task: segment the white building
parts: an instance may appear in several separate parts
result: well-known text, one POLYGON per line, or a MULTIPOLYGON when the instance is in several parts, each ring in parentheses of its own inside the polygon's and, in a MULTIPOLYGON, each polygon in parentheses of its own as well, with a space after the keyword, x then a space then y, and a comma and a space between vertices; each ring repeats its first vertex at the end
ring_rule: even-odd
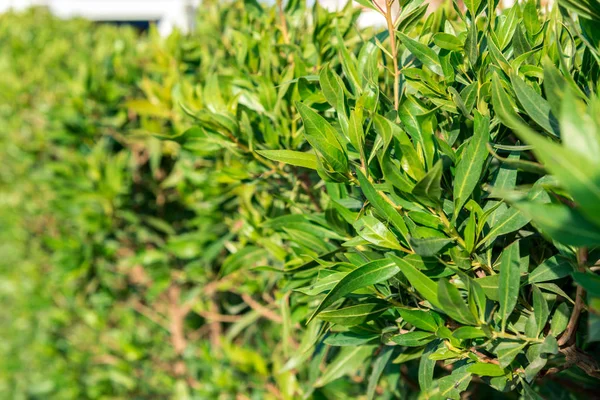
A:
POLYGON ((199 0, 0 0, 0 13, 9 9, 20 10, 36 5, 47 6, 56 16, 67 18, 77 16, 96 21, 147 21, 156 22, 161 33, 167 35, 175 26, 184 31, 190 29, 193 24, 194 9, 198 6, 199 0))

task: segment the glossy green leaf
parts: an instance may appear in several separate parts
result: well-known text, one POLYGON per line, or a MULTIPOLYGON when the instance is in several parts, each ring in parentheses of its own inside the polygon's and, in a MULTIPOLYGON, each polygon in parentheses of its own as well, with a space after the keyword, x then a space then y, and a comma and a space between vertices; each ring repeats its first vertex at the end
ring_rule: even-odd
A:
POLYGON ((454 242, 454 240, 449 238, 439 237, 420 238, 410 237, 410 243, 416 254, 425 257, 431 257, 436 255, 439 253, 450 244, 454 242))
POLYGON ((376 210, 389 219, 389 221, 400 233, 407 242, 409 237, 408 230, 404 221, 398 211, 382 197, 368 179, 361 171, 357 170, 356 175, 366 198, 372 203, 376 210))
POLYGON ((480 328, 465 326, 456 329, 453 333, 454 337, 461 340, 470 339, 482 338, 486 337, 485 331, 484 333, 480 328))
POLYGON ((393 353, 393 347, 384 347, 380 354, 374 360, 371 373, 369 377, 366 396, 367 400, 370 400, 374 398, 377 387, 378 382, 386 367, 390 360, 393 353))
POLYGON ((442 310, 453 319, 463 324, 472 325, 477 325, 478 323, 477 318, 473 315, 463 299, 458 289, 448 281, 445 279, 441 279, 438 283, 438 298, 442 306, 442 310))
POLYGON ((527 344, 526 342, 510 341, 502 341, 496 346, 494 351, 497 356, 498 361, 501 368, 505 368, 509 366, 519 353, 524 349, 527 344))
POLYGON ((463 42, 457 37, 453 35, 446 33, 441 32, 434 35, 433 38, 434 43, 440 48, 452 51, 461 51, 463 46, 463 42))
POLYGON ((536 337, 542 332, 545 326, 549 316, 548 304, 541 291, 537 286, 533 285, 532 287, 533 295, 533 300, 534 316, 536 323, 537 330, 536 337))
POLYGON ((498 376, 502 376, 506 374, 503 368, 496 364, 479 362, 478 363, 472 364, 467 368, 468 371, 476 375, 481 376, 488 376, 493 377, 498 376))
POLYGON ((396 308, 404 320, 419 329, 431 332, 435 332, 438 330, 439 326, 443 324, 443 320, 436 313, 432 311, 425 311, 416 309, 400 308, 396 308))
POLYGON ((437 293, 437 284, 412 265, 407 259, 398 257, 390 253, 387 253, 387 257, 392 260, 400 269, 402 273, 416 290, 428 301, 436 308, 442 309, 437 293))
POLYGON ((360 237, 374 245, 390 249, 402 249, 396 238, 391 231, 386 228, 384 224, 375 218, 367 215, 358 220, 354 225, 357 232, 360 237))
POLYGON ((539 265, 532 271, 531 271, 527 277, 528 283, 532 283, 545 282, 560 279, 571 274, 574 271, 570 261, 559 255, 557 255, 545 260, 539 265))
POLYGON ((304 133, 307 140, 334 169, 336 172, 345 173, 348 171, 348 162, 346 154, 337 138, 337 134, 327 121, 313 110, 307 106, 301 103, 296 103, 296 106, 301 116, 304 123, 304 133))
POLYGON ((402 44, 425 66, 435 73, 443 77, 444 76, 438 56, 432 49, 425 45, 409 37, 403 33, 397 32, 402 44))
POLYGON ((392 260, 384 259, 370 262, 354 270, 341 279, 322 301, 310 317, 308 321, 309 322, 322 311, 343 297, 358 289, 385 281, 398 273, 400 269, 392 260))
POLYGON ((519 123, 525 124, 521 117, 517 114, 509 97, 503 87, 497 74, 494 74, 492 78, 492 102, 494 111, 502 123, 510 128, 515 129, 519 123))
POLYGON ((520 258, 519 246, 519 242, 515 242, 505 249, 501 256, 499 285, 498 288, 498 295, 500 307, 499 314, 501 321, 501 329, 504 331, 509 317, 513 311, 518 299, 520 278, 520 266, 519 262, 520 258))
POLYGON ((520 78, 516 74, 512 74, 511 79, 517 98, 529 116, 548 133, 557 137, 560 136, 560 131, 557 120, 550 110, 550 107, 546 100, 530 87, 520 78))
POLYGON ((579 246, 591 246, 600 244, 600 230, 597 225, 591 223, 579 212, 564 205, 554 204, 539 204, 531 202, 518 202, 513 205, 520 210, 522 214, 531 218, 533 223, 545 234, 563 244, 579 246))
POLYGON ((456 168, 454 190, 455 216, 459 212, 475 188, 479 181, 483 165, 488 155, 486 145, 489 141, 489 119, 475 111, 475 120, 474 134, 471 138, 467 147, 464 151, 456 168))
POLYGON ((440 200, 442 192, 441 187, 441 180, 443 172, 443 163, 440 159, 415 186, 412 191, 413 195, 425 197, 435 204, 440 200))
POLYGON ((390 338, 390 340, 399 345, 409 347, 416 347, 425 345, 435 339, 435 336, 428 332, 415 331, 397 335, 390 338))
POLYGON ((361 324, 376 318, 384 312, 388 307, 387 303, 381 302, 373 302, 369 303, 366 303, 350 306, 335 310, 322 311, 318 316, 319 319, 339 325, 344 326, 352 326, 361 324))
POLYGON ((420 390, 425 391, 431 389, 433 381, 434 373, 434 369, 437 361, 430 358, 431 354, 437 349, 439 345, 439 341, 433 341, 426 346, 419 362, 418 379, 420 390))

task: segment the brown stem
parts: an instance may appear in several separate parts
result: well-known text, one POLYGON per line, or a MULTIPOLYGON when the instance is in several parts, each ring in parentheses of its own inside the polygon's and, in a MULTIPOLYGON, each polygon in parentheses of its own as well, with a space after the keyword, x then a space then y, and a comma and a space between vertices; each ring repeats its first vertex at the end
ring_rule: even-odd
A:
POLYGON ((314 195, 311 189, 310 184, 310 180, 307 174, 305 173, 301 175, 296 174, 297 177, 299 181, 300 185, 307 195, 317 211, 318 213, 322 212, 322 209, 318 201, 314 195))
MULTIPOLYGON (((566 331, 558 341, 559 348, 560 347, 573 344, 575 340, 575 333, 577 329, 580 315, 584 307, 584 302, 585 290, 578 284, 576 294, 575 305, 569 320, 566 331)), ((583 247, 578 250, 578 268, 580 271, 584 271, 588 258, 588 248, 583 247)))
POLYGON ((241 318, 241 316, 237 315, 229 315, 219 314, 214 312, 208 311, 203 311, 198 313, 201 316, 207 320, 212 321, 222 322, 229 323, 233 323, 238 322, 241 318))
POLYGON ((262 305, 253 299, 249 294, 243 293, 241 296, 244 302, 251 308, 262 316, 274 322, 279 323, 283 322, 282 318, 277 314, 262 305))
POLYGON ((470 349, 470 351, 479 357, 479 361, 486 363, 489 363, 499 365, 499 361, 496 359, 491 358, 486 355, 485 354, 480 352, 473 347, 473 348, 470 349))
POLYGON ((290 43, 289 34, 287 26, 287 23, 283 6, 283 1, 281 0, 277 0, 277 6, 278 14, 280 22, 280 28, 282 32, 283 38, 285 43, 288 44, 290 43))
POLYGON ((163 328, 168 331, 169 330, 167 321, 164 318, 164 317, 157 313, 152 309, 148 307, 143 304, 137 299, 136 299, 131 302, 133 309, 142 315, 163 328))
POLYGON ((173 283, 167 291, 167 295, 169 302, 169 315, 170 321, 169 328, 171 336, 171 341, 174 349, 177 355, 182 355, 187 345, 187 341, 185 337, 184 328, 184 321, 187 311, 179 304, 180 300, 181 288, 173 283))
MULTIPOLYGON (((213 347, 220 347, 220 339, 222 335, 222 328, 219 320, 215 319, 211 319, 209 326, 210 334, 210 340, 213 347)), ((216 292, 213 291, 210 295, 210 305, 209 312, 212 316, 219 315, 218 305, 216 299, 216 292)))
POLYGON ((399 82, 400 74, 398 62, 398 53, 395 34, 394 23, 392 15, 392 6, 395 0, 385 0, 386 7, 384 16, 386 20, 389 35, 391 50, 394 72, 394 85, 393 89, 394 97, 394 109, 397 111, 399 107, 399 82))

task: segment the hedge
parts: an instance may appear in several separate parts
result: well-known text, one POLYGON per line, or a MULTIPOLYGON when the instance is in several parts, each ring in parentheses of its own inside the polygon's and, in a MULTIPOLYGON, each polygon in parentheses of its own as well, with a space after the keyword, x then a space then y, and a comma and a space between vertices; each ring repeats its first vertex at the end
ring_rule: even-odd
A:
POLYGON ((148 32, 78 20, 60 21, 41 9, 0 16, 0 160, 0 225, 0 295, 5 306, 0 320, 1 393, 8 398, 338 399, 343 398, 594 398, 599 376, 600 304, 600 167, 597 156, 600 145, 600 7, 595 0, 561 0, 549 10, 530 0, 503 10, 493 0, 446 4, 430 12, 421 0, 395 2, 359 2, 383 14, 384 28, 358 28, 360 10, 350 5, 335 13, 296 0, 269 6, 249 1, 204 2, 194 34, 160 37, 153 28, 148 32))

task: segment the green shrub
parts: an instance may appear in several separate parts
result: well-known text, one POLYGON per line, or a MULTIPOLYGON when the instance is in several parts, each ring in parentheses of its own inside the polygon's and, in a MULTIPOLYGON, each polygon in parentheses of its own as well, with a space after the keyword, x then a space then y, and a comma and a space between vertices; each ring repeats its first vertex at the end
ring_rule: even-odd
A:
MULTIPOLYGON (((594 182, 597 174, 592 155, 598 143, 597 120, 598 49, 595 42, 594 5, 564 4, 569 9, 590 8, 579 20, 558 7, 542 17, 532 1, 494 15, 486 2, 468 3, 466 13, 442 8, 420 21, 426 6, 414 1, 402 4, 400 16, 394 20, 390 8, 379 10, 389 22, 388 30, 353 46, 332 35, 341 62, 339 67, 327 66, 318 73, 319 90, 303 91, 297 110, 303 122, 302 133, 306 141, 279 151, 255 143, 256 154, 293 166, 275 174, 281 177, 296 167, 313 169, 310 188, 322 188, 314 201, 284 206, 263 225, 262 237, 281 238, 290 246, 281 272, 285 277, 283 290, 295 289, 291 308, 299 324, 319 324, 319 335, 307 330, 308 346, 290 361, 292 366, 322 356, 327 369, 315 376, 313 386, 322 387, 348 373, 370 364, 370 397, 384 371, 399 379, 389 364, 409 364, 424 398, 457 398, 474 380, 504 392, 519 390, 525 396, 538 396, 531 383, 574 365, 580 372, 569 377, 585 386, 597 375, 597 317, 594 313, 595 274, 588 270, 595 264, 594 247, 599 243, 594 182), (581 318, 586 288, 590 312, 581 318)), ((241 132, 225 129, 219 133, 243 144, 252 140, 241 132)), ((561 389, 549 385, 540 389, 547 395, 561 389)), ((388 396, 396 390, 395 382, 387 387, 388 396)), ((271 193, 282 194, 274 180, 271 193)), ((203 123, 205 131, 220 132, 203 123)))
POLYGON ((350 6, 334 14, 296 0, 269 8, 251 1, 203 5, 196 33, 159 38, 153 30, 141 35, 129 29, 94 25, 84 21, 59 21, 40 10, 0 16, 0 154, 7 167, 0 172, 1 272, 0 295, 11 314, 2 315, 2 377, 0 392, 11 398, 383 398, 458 398, 462 397, 591 398, 598 378, 599 298, 597 267, 600 235, 597 152, 600 142, 598 3, 567 0, 542 13, 533 0, 496 12, 497 2, 465 2, 465 10, 449 4, 427 14, 427 5, 415 0, 400 2, 400 15, 393 15, 391 4, 360 3, 384 14, 386 29, 357 29, 358 11, 350 6))

